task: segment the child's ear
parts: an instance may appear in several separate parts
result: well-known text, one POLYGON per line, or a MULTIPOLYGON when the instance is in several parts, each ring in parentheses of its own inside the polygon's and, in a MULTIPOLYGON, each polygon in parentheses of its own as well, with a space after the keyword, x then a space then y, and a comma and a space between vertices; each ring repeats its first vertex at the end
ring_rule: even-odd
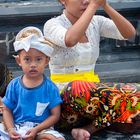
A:
POLYGON ((45 67, 47 67, 49 63, 50 59, 50 57, 46 57, 46 63, 45 67))
POLYGON ((18 65, 21 66, 19 55, 14 56, 15 59, 18 65))

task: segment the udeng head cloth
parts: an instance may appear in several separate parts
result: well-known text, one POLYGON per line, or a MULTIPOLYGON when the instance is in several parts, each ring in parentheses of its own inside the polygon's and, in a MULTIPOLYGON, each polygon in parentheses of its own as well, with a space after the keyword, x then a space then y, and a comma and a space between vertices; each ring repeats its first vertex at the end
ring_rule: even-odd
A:
POLYGON ((41 31, 38 28, 34 27, 27 27, 25 28, 18 33, 16 37, 16 41, 14 43, 14 48, 16 52, 20 50, 23 50, 24 49, 27 53, 31 47, 32 48, 36 49, 40 51, 46 55, 50 57, 51 57, 53 50, 53 49, 50 44, 51 43, 47 43, 44 38, 44 36, 43 36, 41 31))

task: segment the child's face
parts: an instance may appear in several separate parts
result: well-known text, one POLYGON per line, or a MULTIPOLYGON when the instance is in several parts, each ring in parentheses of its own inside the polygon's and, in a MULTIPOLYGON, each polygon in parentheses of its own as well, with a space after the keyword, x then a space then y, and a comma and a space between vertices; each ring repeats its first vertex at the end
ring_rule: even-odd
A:
POLYGON ((22 69, 25 75, 26 75, 30 77, 36 77, 41 76, 44 72, 45 68, 48 64, 49 63, 49 59, 46 55, 39 51, 35 49, 31 48, 27 53, 25 50, 22 50, 19 54, 19 55, 16 59, 16 60, 18 64, 22 69))
POLYGON ((80 17, 87 7, 89 3, 89 1, 87 0, 60 0, 60 1, 65 7, 66 11, 69 16, 74 16, 72 17, 79 18, 80 17))

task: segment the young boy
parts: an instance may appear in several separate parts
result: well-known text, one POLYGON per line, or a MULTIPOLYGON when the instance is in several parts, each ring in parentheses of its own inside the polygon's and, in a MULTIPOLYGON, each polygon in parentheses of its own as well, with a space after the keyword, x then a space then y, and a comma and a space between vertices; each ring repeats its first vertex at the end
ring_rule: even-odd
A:
POLYGON ((12 80, 7 87, 6 94, 2 100, 4 105, 3 114, 3 119, 6 130, 0 128, 1 139, 35 139, 39 140, 43 139, 50 140, 64 140, 64 137, 58 132, 53 129, 53 125, 59 120, 60 114, 60 105, 62 102, 59 91, 53 82, 48 79, 44 74, 45 68, 48 64, 53 51, 53 48, 45 42, 42 33, 38 28, 34 27, 26 27, 19 32, 16 37, 16 41, 14 43, 14 50, 19 54, 15 57, 18 64, 22 69, 24 74, 12 80))

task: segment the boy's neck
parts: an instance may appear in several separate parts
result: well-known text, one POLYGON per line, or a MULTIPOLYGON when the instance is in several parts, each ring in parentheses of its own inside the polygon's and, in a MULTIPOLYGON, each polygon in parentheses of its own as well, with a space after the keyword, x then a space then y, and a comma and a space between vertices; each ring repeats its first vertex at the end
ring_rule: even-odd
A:
POLYGON ((44 76, 43 75, 36 77, 29 77, 26 75, 24 75, 22 79, 22 81, 24 85, 25 86, 29 88, 33 88, 38 86, 43 82, 44 76))

